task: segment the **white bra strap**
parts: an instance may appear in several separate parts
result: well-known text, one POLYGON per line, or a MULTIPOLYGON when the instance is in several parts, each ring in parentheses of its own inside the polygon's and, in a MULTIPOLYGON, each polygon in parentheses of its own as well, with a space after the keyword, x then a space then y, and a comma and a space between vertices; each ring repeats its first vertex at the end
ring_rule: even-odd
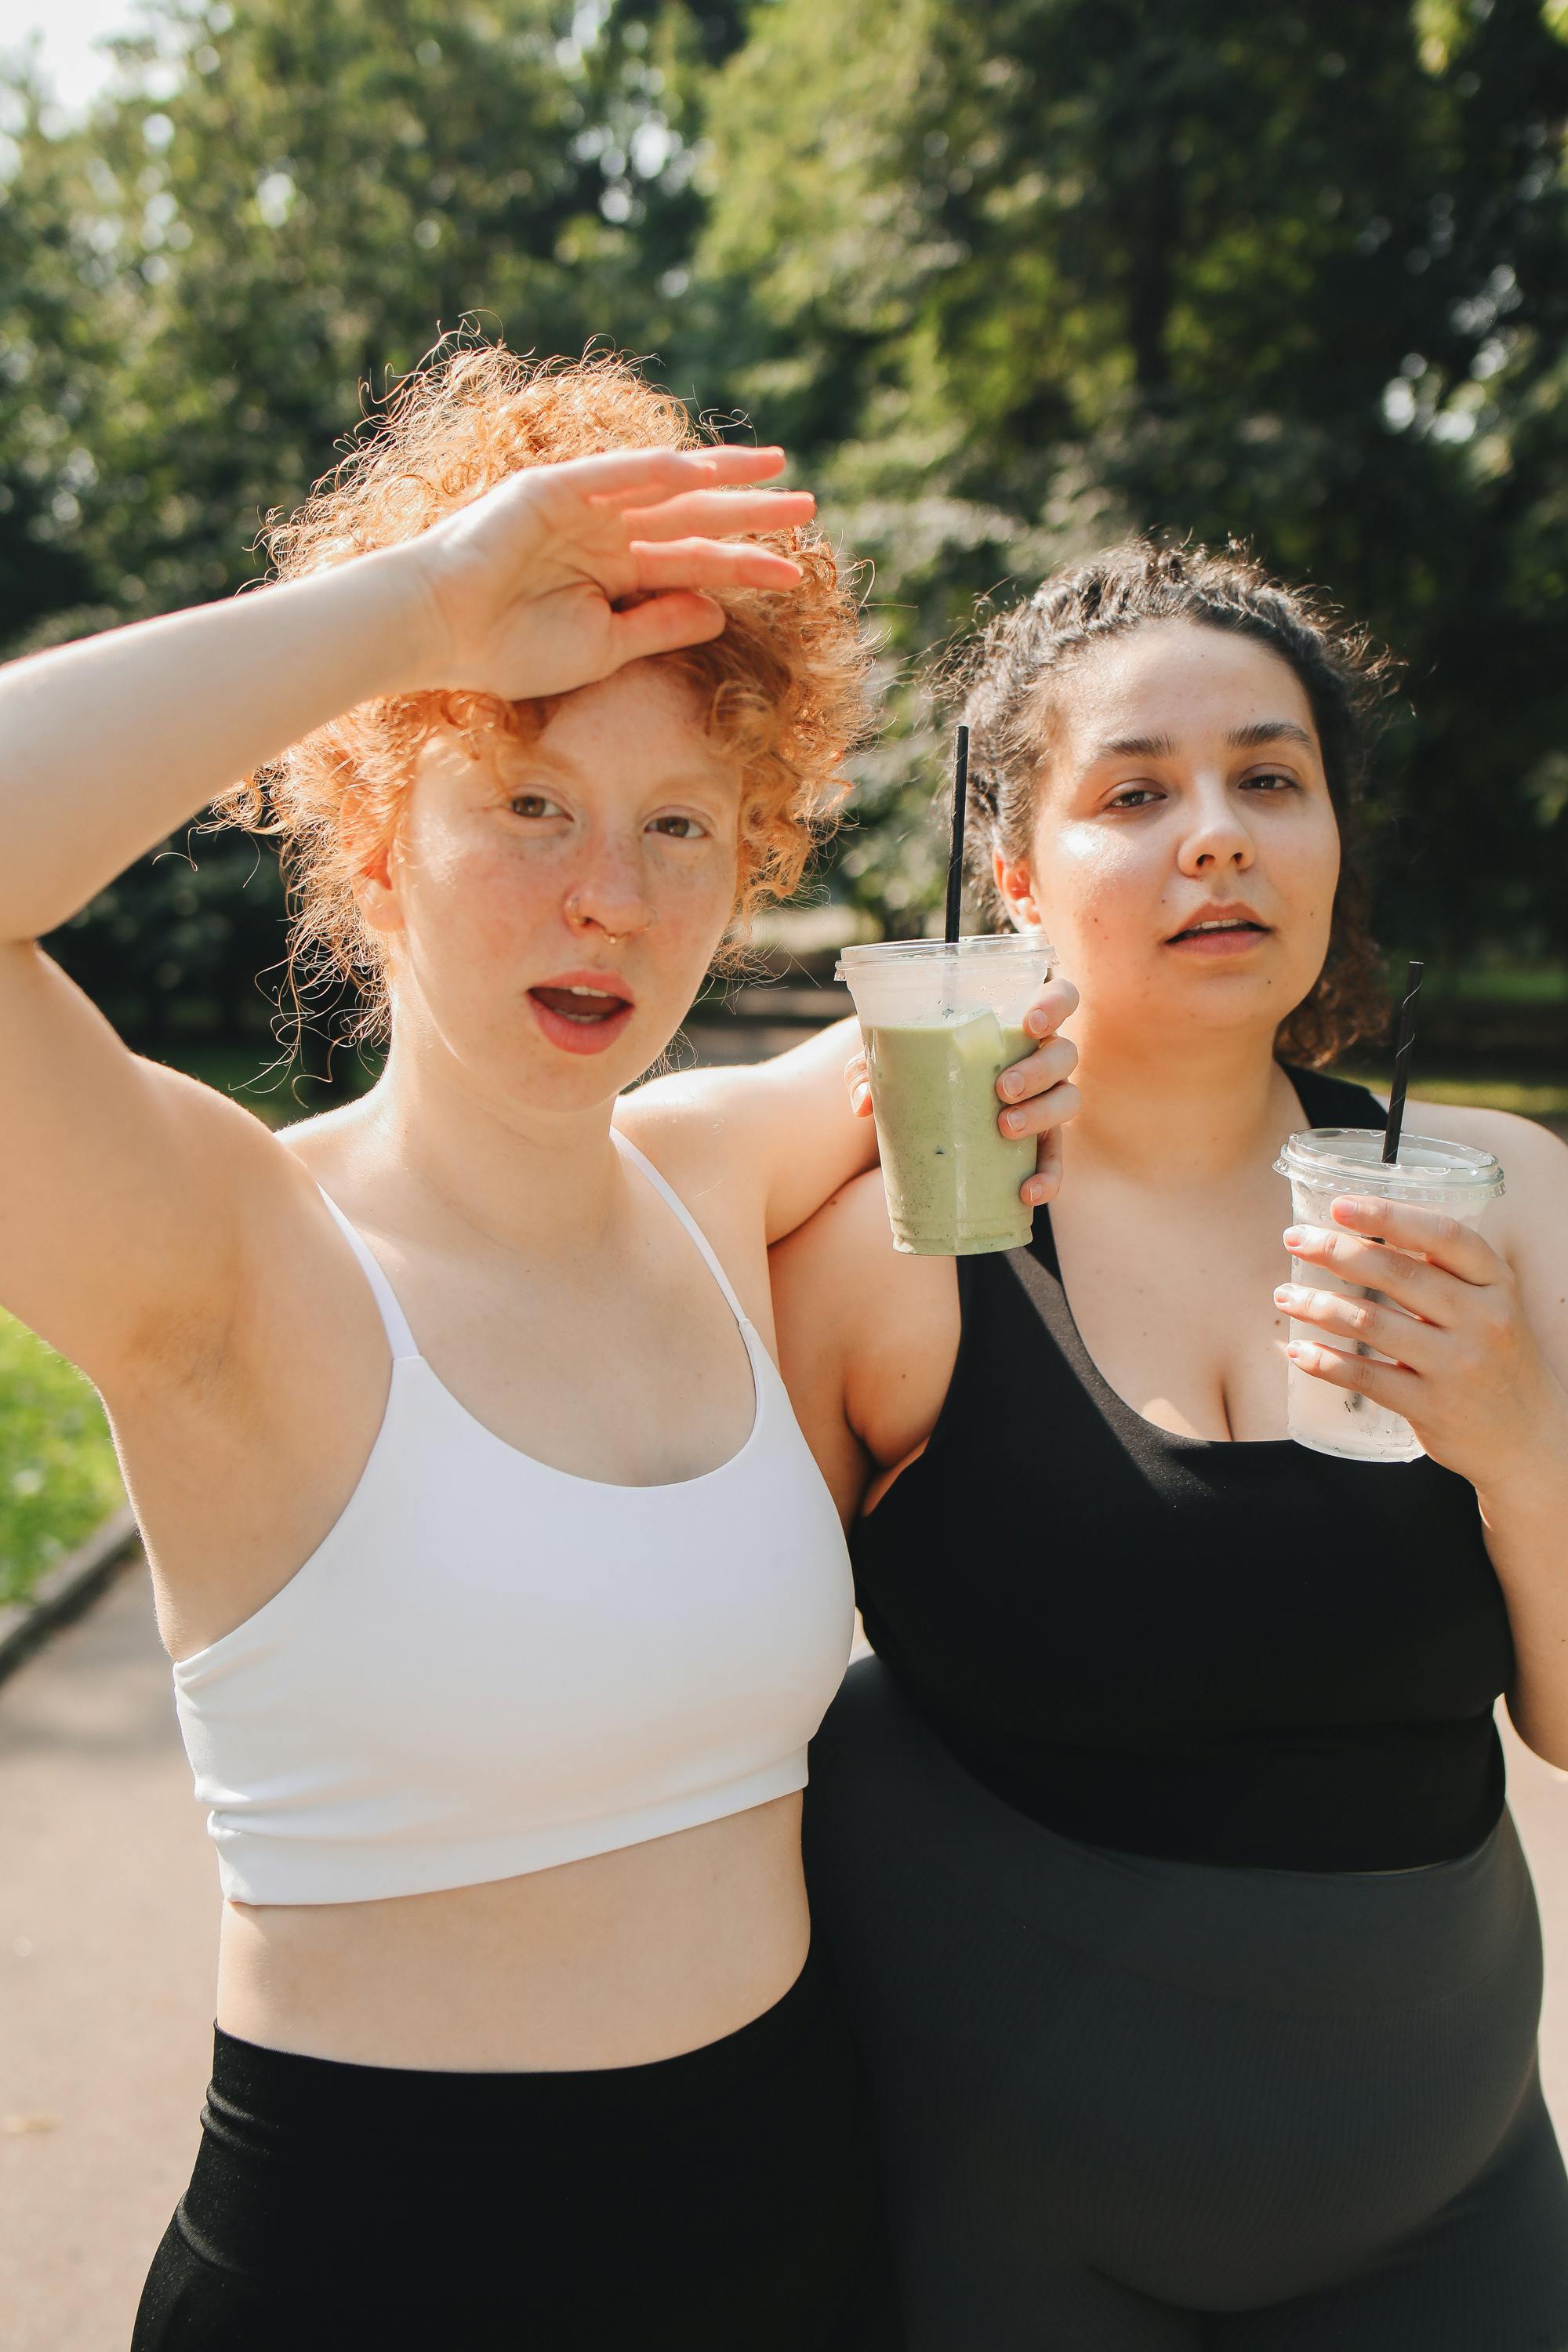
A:
POLYGON ((331 1215, 347 1240, 364 1274, 378 1307, 395 1361, 420 1353, 390 1281, 365 1240, 323 1188, 318 1186, 331 1215))
POLYGON ((691 1238, 743 1332, 751 1328, 743 1308, 716 1254, 692 1213, 657 1169, 617 1127, 610 1130, 618 1148, 639 1170, 657 1193, 661 1197, 691 1238))

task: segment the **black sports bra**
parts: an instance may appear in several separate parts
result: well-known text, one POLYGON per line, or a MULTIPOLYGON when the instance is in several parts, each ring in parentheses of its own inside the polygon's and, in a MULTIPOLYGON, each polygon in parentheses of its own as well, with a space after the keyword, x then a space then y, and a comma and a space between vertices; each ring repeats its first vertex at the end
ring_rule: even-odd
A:
MULTIPOLYGON (((1115 1396, 1088 1357, 1063 1290, 1047 1210, 1039 1211, 1027 1249, 957 1260, 963 1332, 952 1383, 929 1445, 850 1536, 858 1597, 869 1638, 952 1753, 996 1794, 1062 1834, 1136 1853, 1313 1870, 1394 1870, 1460 1856, 1482 1842, 1503 1808, 1503 1768, 1491 1707, 1514 1670, 1510 1628, 1468 1483, 1426 1458, 1398 1466, 1359 1464, 1312 1453, 1289 1441, 1217 1443, 1167 1434, 1115 1396), (1052 1538, 1042 1549, 1034 1498, 1043 1479, 1051 1496, 1052 1538)), ((1383 1126, 1383 1109, 1363 1088, 1292 1069, 1307 1125, 1383 1126)))

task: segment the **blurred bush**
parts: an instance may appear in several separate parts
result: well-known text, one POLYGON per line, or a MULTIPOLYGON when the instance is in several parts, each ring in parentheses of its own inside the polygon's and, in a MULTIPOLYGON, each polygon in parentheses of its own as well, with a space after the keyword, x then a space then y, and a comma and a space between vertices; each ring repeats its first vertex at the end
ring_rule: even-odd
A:
POLYGON ((124 1498, 103 1411, 86 1379, 15 1320, 0 1313, 0 1607, 25 1598, 42 1572, 89 1535, 124 1498))

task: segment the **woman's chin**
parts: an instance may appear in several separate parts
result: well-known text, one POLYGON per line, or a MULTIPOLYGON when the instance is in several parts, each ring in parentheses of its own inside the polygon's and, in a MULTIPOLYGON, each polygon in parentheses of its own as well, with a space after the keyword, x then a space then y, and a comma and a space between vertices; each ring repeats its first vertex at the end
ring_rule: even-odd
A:
POLYGON ((542 1108, 582 1109, 615 1098, 657 1068, 679 1032, 634 1014, 630 1021, 616 1024, 617 1034, 591 1044, 559 1045, 542 1038, 536 1028, 520 1067, 515 1065, 511 1090, 522 1107, 536 1105, 542 1108))
POLYGON ((1269 1015, 1280 1020, 1311 991, 1318 971, 1303 971, 1297 959, 1281 956, 1277 940, 1266 938, 1255 949, 1221 955, 1184 947, 1167 951, 1150 977, 1149 994, 1179 1009, 1184 1017, 1241 1020, 1269 1015))
POLYGON ((1279 1027, 1310 992, 1311 982, 1237 971, 1202 971, 1152 975, 1134 999, 1121 989, 1097 993, 1092 978, 1079 975, 1064 960, 1063 971, 1079 987, 1082 1002, 1070 1033, 1085 1053, 1121 1037, 1143 1049, 1156 1042, 1172 1052, 1201 1038, 1258 1039, 1267 1049, 1279 1027))

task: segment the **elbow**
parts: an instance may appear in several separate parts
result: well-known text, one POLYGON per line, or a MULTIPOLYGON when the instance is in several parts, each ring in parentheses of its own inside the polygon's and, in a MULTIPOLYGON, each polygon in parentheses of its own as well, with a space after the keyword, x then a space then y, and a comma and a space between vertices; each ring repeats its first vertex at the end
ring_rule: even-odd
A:
POLYGON ((1560 1703, 1549 1708, 1532 1703, 1515 1685, 1504 1696, 1510 1722, 1521 1743, 1541 1761, 1557 1771, 1568 1773, 1568 1689, 1563 1693, 1560 1703))

